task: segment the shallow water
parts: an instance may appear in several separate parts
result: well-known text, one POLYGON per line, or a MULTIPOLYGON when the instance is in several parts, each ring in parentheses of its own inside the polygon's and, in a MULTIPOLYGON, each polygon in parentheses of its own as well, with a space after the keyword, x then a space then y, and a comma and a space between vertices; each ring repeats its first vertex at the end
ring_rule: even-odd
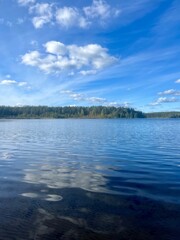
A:
POLYGON ((66 119, 62 120, 0 120, 0 239, 63 239, 82 239, 145 240, 179 240, 180 232, 179 226, 180 222, 180 119, 157 119, 107 120, 87 120, 66 119))

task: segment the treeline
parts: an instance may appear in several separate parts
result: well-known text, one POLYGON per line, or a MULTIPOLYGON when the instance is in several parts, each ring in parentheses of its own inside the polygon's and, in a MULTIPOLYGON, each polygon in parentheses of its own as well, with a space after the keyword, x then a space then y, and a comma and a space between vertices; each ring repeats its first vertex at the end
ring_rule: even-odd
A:
POLYGON ((117 107, 92 106, 93 107, 58 107, 36 106, 30 106, 16 107, 4 106, 0 106, 0 118, 15 118, 19 119, 32 118, 143 118, 146 116, 140 111, 136 111, 132 108, 117 107))
POLYGON ((155 112, 151 113, 147 113, 145 114, 147 118, 180 118, 180 112, 155 112))
POLYGON ((32 118, 180 118, 180 112, 162 112, 144 113, 140 111, 137 111, 132 108, 118 107, 93 106, 89 107, 80 107, 82 106, 76 107, 69 107, 71 106, 63 107, 59 107, 37 106, 24 106, 20 107, 0 106, 0 119, 5 118, 10 119, 15 118, 19 119, 32 118))

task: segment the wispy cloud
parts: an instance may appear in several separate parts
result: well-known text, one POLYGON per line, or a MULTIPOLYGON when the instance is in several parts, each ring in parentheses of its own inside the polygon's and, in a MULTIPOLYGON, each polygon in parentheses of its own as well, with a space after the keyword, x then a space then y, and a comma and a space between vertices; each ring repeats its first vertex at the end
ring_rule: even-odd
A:
POLYGON ((22 6, 26 6, 30 4, 32 4, 36 2, 36 0, 18 0, 18 4, 20 4, 22 6))
POLYGON ((174 82, 176 83, 180 83, 180 79, 178 79, 174 82))
POLYGON ((172 34, 178 34, 179 24, 180 19, 179 10, 179 0, 169 1, 170 7, 164 12, 166 13, 162 14, 159 20, 154 28, 155 33, 157 33, 157 35, 164 35, 164 33, 167 37, 167 34, 170 34, 170 37, 172 37, 172 34), (173 31, 174 30, 176 31, 173 31))
POLYGON ((106 106, 108 106, 113 107, 111 106, 118 107, 129 107, 130 105, 130 103, 129 102, 125 102, 121 103, 115 101, 113 102, 109 101, 105 98, 97 97, 92 96, 90 97, 85 94, 81 93, 77 93, 69 90, 63 90, 59 93, 67 95, 70 98, 74 101, 82 102, 86 102, 90 104, 96 104, 106 106))
POLYGON ((27 86, 28 85, 27 82, 18 82, 17 85, 21 87, 27 86))
POLYGON ((106 104, 106 106, 115 107, 130 107, 131 105, 131 103, 127 102, 120 103, 115 101, 111 102, 106 102, 105 106, 106 104))
POLYGON ((11 78, 11 76, 12 75, 8 74, 7 73, 6 78, 10 79, 8 78, 11 78))
POLYGON ((96 74, 98 72, 95 70, 85 70, 87 71, 83 70, 79 72, 80 74, 84 76, 96 74))
POLYGON ((64 90, 59 93, 64 94, 65 94, 72 99, 76 101, 83 101, 91 103, 99 103, 103 104, 104 103, 108 101, 104 98, 96 97, 89 97, 84 94, 80 93, 76 93, 72 91, 68 90, 64 90))
POLYGON ((0 80, 0 85, 10 86, 14 85, 20 87, 27 87, 29 90, 30 86, 28 86, 28 83, 26 82, 19 82, 15 80, 7 79, 3 79, 5 80, 0 80))
POLYGON ((173 89, 168 89, 170 90, 166 90, 162 92, 157 93, 160 95, 171 95, 180 96, 180 91, 173 89))
POLYGON ((161 97, 159 98, 155 101, 149 104, 151 106, 155 106, 159 105, 163 103, 170 103, 179 102, 179 99, 178 99, 174 97, 169 98, 167 97, 161 97))
POLYGON ((12 85, 18 83, 14 80, 6 79, 5 80, 1 80, 0 83, 2 85, 12 85))
POLYGON ((17 20, 17 24, 20 25, 24 23, 25 21, 26 20, 22 18, 18 18, 17 20))
POLYGON ((0 25, 4 25, 10 28, 14 25, 13 24, 12 22, 7 20, 3 18, 0 18, 0 25))
POLYGON ((73 69, 82 74, 90 73, 94 74, 96 70, 100 70, 114 63, 118 60, 117 58, 108 54, 108 49, 104 48, 97 44, 91 44, 84 46, 70 45, 66 45, 60 42, 55 41, 51 41, 44 44, 45 51, 46 53, 41 54, 40 52, 36 51, 29 52, 22 56, 22 63, 28 65, 36 67, 47 73, 60 73, 64 71, 72 72, 73 69))

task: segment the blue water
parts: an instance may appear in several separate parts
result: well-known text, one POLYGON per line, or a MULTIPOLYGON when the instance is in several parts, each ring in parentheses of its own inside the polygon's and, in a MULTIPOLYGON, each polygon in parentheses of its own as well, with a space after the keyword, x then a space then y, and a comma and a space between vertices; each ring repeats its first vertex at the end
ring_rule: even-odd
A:
POLYGON ((154 240, 178 240, 180 235, 180 119, 134 119, 130 120, 122 119, 87 120, 73 119, 64 119, 62 120, 0 120, 0 239, 83 239, 154 240))

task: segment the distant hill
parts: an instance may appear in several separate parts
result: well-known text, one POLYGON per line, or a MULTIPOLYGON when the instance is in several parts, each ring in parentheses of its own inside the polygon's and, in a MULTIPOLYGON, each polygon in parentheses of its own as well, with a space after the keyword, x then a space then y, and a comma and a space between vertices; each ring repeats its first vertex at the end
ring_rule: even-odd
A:
POLYGON ((180 118, 180 112, 173 111, 171 112, 159 112, 147 113, 144 115, 148 118, 180 118))

